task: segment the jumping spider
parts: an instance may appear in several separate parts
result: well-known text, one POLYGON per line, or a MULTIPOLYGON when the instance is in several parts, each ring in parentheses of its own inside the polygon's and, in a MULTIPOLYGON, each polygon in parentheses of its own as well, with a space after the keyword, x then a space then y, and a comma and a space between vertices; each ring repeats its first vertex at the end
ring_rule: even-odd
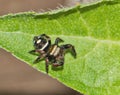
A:
POLYGON ((41 59, 45 59, 46 67, 46 73, 48 73, 48 67, 50 63, 51 63, 53 67, 62 66, 64 65, 64 58, 66 51, 70 51, 73 56, 76 57, 76 52, 74 46, 70 44, 60 45, 59 47, 58 43, 60 42, 64 42, 61 38, 57 37, 54 44, 51 44, 51 40, 50 37, 45 34, 41 34, 40 36, 35 36, 33 39, 34 46, 35 50, 31 50, 29 53, 33 54, 34 53, 38 53, 39 55, 35 61, 33 62, 35 63, 39 62, 41 59))

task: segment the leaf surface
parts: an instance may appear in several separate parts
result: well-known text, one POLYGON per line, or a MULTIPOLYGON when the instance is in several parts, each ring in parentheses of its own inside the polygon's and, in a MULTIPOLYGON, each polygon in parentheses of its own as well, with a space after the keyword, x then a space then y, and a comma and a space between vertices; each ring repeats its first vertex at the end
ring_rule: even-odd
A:
POLYGON ((46 62, 42 61, 37 64, 33 64, 33 62, 37 56, 31 55, 27 52, 33 49, 32 40, 35 35, 38 35, 43 33, 47 34, 51 37, 53 44, 56 37, 61 37, 65 42, 61 44, 69 43, 74 45, 76 49, 77 53, 77 58, 75 59, 68 53, 66 54, 65 59, 64 70, 53 70, 50 65, 49 71, 49 75, 57 79, 64 84, 84 94, 91 95, 118 95, 120 90, 120 27, 119 29, 120 23, 120 4, 117 0, 113 1, 106 1, 98 2, 94 4, 82 6, 78 6, 71 8, 67 8, 56 11, 48 12, 42 14, 32 13, 13 14, 8 15, 0 17, 0 46, 4 48, 9 51, 17 57, 24 61, 28 64, 40 71, 45 72, 45 63, 46 62))

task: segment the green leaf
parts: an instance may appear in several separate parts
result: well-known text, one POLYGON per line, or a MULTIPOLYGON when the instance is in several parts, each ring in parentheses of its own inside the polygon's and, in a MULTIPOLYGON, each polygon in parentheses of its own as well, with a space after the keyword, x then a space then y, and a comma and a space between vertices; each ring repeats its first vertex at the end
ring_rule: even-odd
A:
POLYGON ((43 61, 36 64, 32 63, 37 56, 31 55, 27 52, 33 49, 32 42, 33 37, 40 34, 45 33, 49 35, 52 39, 53 43, 56 37, 61 37, 65 41, 63 44, 69 43, 74 45, 76 49, 77 53, 77 58, 75 59, 68 53, 66 54, 65 59, 64 70, 52 70, 50 65, 49 75, 57 79, 64 84, 84 94, 91 95, 118 95, 120 90, 120 27, 120 4, 118 0, 113 0, 111 1, 104 1, 89 5, 84 5, 78 6, 71 8, 66 8, 56 11, 47 12, 42 14, 34 13, 31 12, 27 13, 15 14, 11 14, 4 16, 0 17, 0 46, 4 48, 9 51, 17 57, 24 61, 28 64, 40 71, 45 72, 45 62, 43 61))

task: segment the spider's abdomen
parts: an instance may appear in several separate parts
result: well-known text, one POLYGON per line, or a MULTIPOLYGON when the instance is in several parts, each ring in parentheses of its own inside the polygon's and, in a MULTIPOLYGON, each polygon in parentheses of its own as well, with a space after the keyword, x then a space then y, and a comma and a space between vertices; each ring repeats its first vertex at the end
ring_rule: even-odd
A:
POLYGON ((56 57, 60 52, 60 50, 61 50, 59 46, 55 45, 52 45, 50 48, 49 55, 56 57))

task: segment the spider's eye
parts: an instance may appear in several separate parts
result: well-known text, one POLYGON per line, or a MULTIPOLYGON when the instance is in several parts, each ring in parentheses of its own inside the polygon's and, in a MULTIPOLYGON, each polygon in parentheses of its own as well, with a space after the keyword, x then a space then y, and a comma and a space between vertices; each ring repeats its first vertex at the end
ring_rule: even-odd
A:
POLYGON ((41 40, 42 39, 37 40, 36 44, 37 43, 38 45, 41 41, 41 40))

